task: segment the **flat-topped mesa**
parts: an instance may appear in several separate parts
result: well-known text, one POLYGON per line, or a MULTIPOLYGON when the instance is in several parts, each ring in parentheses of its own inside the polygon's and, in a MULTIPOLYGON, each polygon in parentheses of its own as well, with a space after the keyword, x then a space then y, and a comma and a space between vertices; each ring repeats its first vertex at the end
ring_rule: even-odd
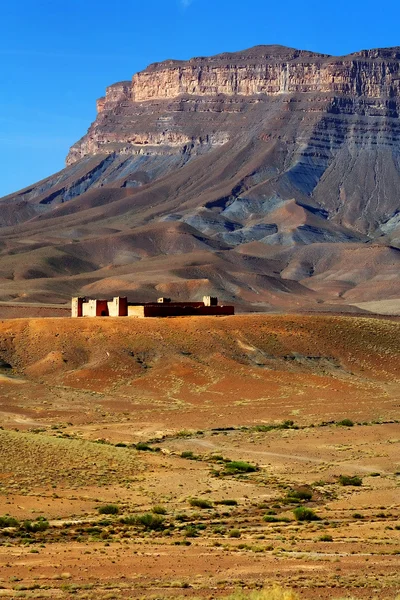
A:
POLYGON ((133 76, 131 95, 133 101, 138 102, 161 99, 170 99, 182 95, 208 96, 221 94, 230 96, 235 95, 250 96, 260 94, 270 95, 304 93, 321 93, 370 97, 368 98, 395 97, 400 96, 400 52, 396 49, 388 49, 387 53, 380 51, 365 51, 341 58, 302 52, 276 55, 226 54, 208 59, 192 59, 186 62, 170 61, 153 65, 133 76))
POLYGON ((365 50, 343 57, 337 57, 277 46, 258 46, 247 50, 236 53, 226 53, 210 57, 193 58, 187 61, 169 60, 153 64, 133 76, 132 81, 125 81, 114 84, 107 88, 105 98, 100 98, 97 104, 98 112, 102 112, 106 105, 110 107, 119 102, 143 102, 151 100, 172 99, 181 95, 212 96, 221 94, 229 96, 236 95, 250 96, 260 94, 270 95, 315 92, 374 98, 387 97, 398 97, 400 93, 400 48, 365 50))
MULTIPOLYGON (((273 119, 274 105, 286 105, 288 113, 297 112, 307 116, 310 122, 317 120, 317 115, 333 114, 381 117, 398 119, 400 112, 400 48, 365 50, 343 57, 337 57, 279 46, 257 46, 247 50, 208 57, 199 57, 188 60, 168 60, 150 65, 144 70, 134 75, 132 80, 115 83, 106 89, 106 95, 97 101, 98 116, 84 137, 72 146, 66 160, 67 166, 84 157, 100 154, 133 155, 181 155, 186 157, 205 152, 230 141, 242 130, 244 121, 242 115, 246 113, 246 125, 270 130, 269 114, 273 119), (296 101, 289 105, 294 96, 296 101)), ((391 134, 385 136, 391 144, 391 134)))

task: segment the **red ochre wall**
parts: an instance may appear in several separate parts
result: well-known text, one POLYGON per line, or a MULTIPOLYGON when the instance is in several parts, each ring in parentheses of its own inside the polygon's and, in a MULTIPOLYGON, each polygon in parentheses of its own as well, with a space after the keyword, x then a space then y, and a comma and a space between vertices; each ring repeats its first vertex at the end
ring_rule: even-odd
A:
POLYGON ((180 306, 164 304, 158 305, 144 305, 144 317, 157 317, 180 316, 190 315, 193 316, 199 315, 203 316, 205 315, 216 316, 220 315, 223 316, 234 315, 234 306, 192 306, 188 305, 180 306))
POLYGON ((97 300, 96 305, 96 316, 107 316, 109 315, 108 304, 107 300, 97 300))

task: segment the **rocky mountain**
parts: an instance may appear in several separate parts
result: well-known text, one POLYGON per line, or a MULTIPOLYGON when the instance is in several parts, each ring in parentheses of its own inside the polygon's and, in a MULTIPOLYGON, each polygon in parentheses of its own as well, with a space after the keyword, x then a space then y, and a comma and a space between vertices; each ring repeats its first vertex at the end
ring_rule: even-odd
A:
POLYGON ((97 102, 98 115, 85 136, 71 148, 63 171, 0 201, 0 300, 64 302, 74 293, 90 295, 128 294, 132 298, 151 299, 162 294, 182 298, 214 293, 247 309, 332 309, 399 299, 400 215, 400 48, 368 50, 340 58, 278 46, 258 46, 245 51, 183 61, 169 60, 151 65, 128 81, 112 84, 97 102))

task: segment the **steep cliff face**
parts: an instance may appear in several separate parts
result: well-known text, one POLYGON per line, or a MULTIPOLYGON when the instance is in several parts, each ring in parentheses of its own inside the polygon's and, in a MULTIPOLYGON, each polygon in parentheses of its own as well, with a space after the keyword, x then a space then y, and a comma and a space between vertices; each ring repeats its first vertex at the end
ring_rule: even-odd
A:
MULTIPOLYGON (((325 254, 336 257, 337 271, 330 263, 327 287, 342 299, 370 273, 365 243, 400 248, 400 48, 368 50, 340 58, 278 46, 259 46, 245 51, 183 61, 170 60, 154 64, 127 80, 107 87, 105 96, 97 101, 98 116, 84 137, 69 150, 66 170, 1 201, 0 227, 15 227, 5 242, 3 253, 15 252, 15 239, 26 234, 36 257, 43 251, 34 231, 47 230, 49 246, 71 242, 78 265, 91 263, 100 270, 111 265, 130 265, 136 273, 145 256, 186 254, 190 265, 176 266, 170 280, 193 279, 196 290, 209 293, 246 288, 247 302, 258 302, 258 296, 265 298, 265 273, 285 279, 300 281, 312 279, 319 294, 325 254), (356 261, 365 275, 349 273, 334 248, 351 244, 361 249, 356 261), (226 264, 213 268, 198 253, 236 254, 227 263, 240 265, 240 276, 226 264), (101 231, 106 237, 106 252, 87 242, 101 231), (304 251, 297 264, 296 246, 318 247, 317 258, 304 251), (137 241, 136 230, 146 228, 151 244, 137 241), (133 237, 124 237, 127 230, 136 232, 133 237)), ((374 282, 381 296, 394 293, 392 266, 398 262, 398 252, 392 249, 382 259, 382 283, 374 282)), ((49 264, 39 261, 34 273, 49 273, 49 264)), ((63 263, 57 253, 50 264, 63 263)))
POLYGON ((399 59, 353 55, 347 58, 339 59, 312 54, 293 58, 289 55, 277 58, 260 54, 240 60, 223 55, 213 60, 193 59, 184 64, 162 63, 148 67, 145 71, 134 75, 129 94, 132 101, 141 102, 154 99, 173 98, 179 95, 205 96, 221 94, 250 96, 260 94, 268 95, 306 93, 323 93, 378 98, 384 96, 392 98, 400 95, 399 59))

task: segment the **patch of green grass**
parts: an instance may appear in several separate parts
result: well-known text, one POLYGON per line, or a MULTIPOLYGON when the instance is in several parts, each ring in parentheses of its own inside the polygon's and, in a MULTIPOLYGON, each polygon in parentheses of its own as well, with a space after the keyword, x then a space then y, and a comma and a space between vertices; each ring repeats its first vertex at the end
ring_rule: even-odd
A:
POLYGON ((252 591, 246 590, 239 590, 226 597, 226 600, 299 600, 300 598, 298 594, 293 590, 276 585, 270 588, 264 588, 261 590, 252 591))
MULTIPOLYGON (((85 440, 70 438, 66 439, 50 435, 0 430, 0 472, 13 472, 12 491, 27 489, 31 490, 40 489, 53 489, 59 485, 77 487, 89 485, 102 486, 122 482, 136 476, 140 468, 138 459, 125 449, 106 444, 100 444, 85 440)), ((2 480, 1 485, 2 491, 7 491, 8 487, 6 480, 2 480)))
POLYGON ((269 514, 265 514, 267 515, 264 515, 263 519, 265 522, 272 523, 284 522, 288 523, 291 521, 290 519, 286 517, 282 517, 276 516, 269 514))

